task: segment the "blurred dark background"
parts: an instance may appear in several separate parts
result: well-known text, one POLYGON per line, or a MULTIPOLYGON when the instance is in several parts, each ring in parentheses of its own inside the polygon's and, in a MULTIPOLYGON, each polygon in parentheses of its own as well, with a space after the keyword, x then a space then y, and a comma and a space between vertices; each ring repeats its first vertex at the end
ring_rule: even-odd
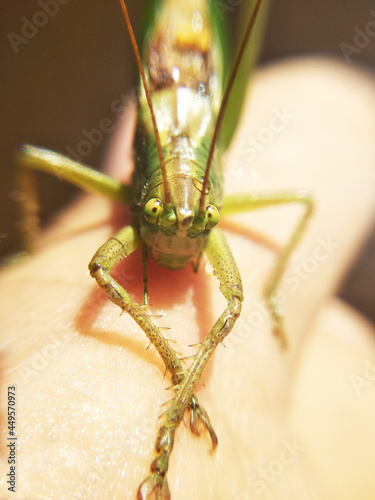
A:
MULTIPOLYGON (((60 0, 61 4, 53 0, 2 0, 1 31, 0 111, 1 121, 0 147, 1 155, 0 211, 1 215, 0 234, 0 255, 6 255, 20 248, 15 222, 18 218, 16 205, 12 198, 14 169, 12 156, 21 143, 27 142, 64 153, 67 146, 74 148, 84 138, 81 131, 95 129, 104 117, 116 122, 116 114, 110 110, 113 101, 130 92, 137 80, 134 59, 125 26, 117 0, 60 0), (52 9, 50 17, 40 15, 42 3, 52 9), (39 27, 25 26, 33 19, 39 27)), ((346 62, 340 46, 342 42, 353 44, 356 26, 362 28, 371 20, 375 21, 375 0, 273 0, 261 58, 261 62, 291 55, 312 53, 331 54, 346 62)), ((342 286, 341 295, 375 322, 375 302, 374 295, 375 269, 375 231, 342 286)), ((42 218, 44 222, 77 194, 78 190, 49 176, 43 176, 37 179, 41 194, 42 218)), ((352 64, 359 64, 375 69, 375 34, 366 46, 352 57, 352 64)), ((110 139, 106 134, 103 141, 84 157, 84 162, 98 169, 110 139)), ((129 14, 135 27, 140 23, 144 1, 128 1, 129 14)), ((221 0, 226 5, 238 5, 238 0, 221 0)))

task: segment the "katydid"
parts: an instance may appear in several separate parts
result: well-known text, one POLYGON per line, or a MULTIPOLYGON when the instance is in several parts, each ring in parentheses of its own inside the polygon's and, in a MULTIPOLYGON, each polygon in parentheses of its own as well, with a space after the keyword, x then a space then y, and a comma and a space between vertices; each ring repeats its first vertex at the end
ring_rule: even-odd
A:
MULTIPOLYGON (((138 112, 137 163, 131 186, 49 151, 27 145, 18 156, 20 189, 24 194, 22 198, 28 247, 32 247, 38 223, 32 174, 33 169, 56 173, 62 178, 88 191, 103 195, 131 206, 134 213, 134 223, 122 229, 99 248, 89 264, 90 273, 112 302, 131 315, 157 350, 170 374, 175 393, 165 413, 156 444, 157 456, 151 465, 151 474, 140 484, 137 498, 145 499, 154 493, 158 499, 170 499, 167 477, 169 458, 173 448, 175 432, 186 412, 190 411, 190 426, 193 433, 199 434, 202 427, 208 429, 214 449, 219 442, 206 411, 199 403, 194 391, 204 369, 214 350, 230 332, 240 314, 243 297, 241 277, 224 235, 217 226, 222 215, 287 203, 300 203, 306 208, 266 284, 265 297, 274 321, 274 330, 282 345, 287 343, 276 291, 289 257, 299 240, 312 211, 312 201, 308 193, 302 191, 279 193, 256 193, 225 197, 223 191, 223 175, 220 155, 227 145, 234 130, 225 121, 221 130, 225 110, 230 106, 236 107, 229 97, 235 91, 238 104, 246 86, 239 79, 238 72, 262 1, 256 0, 230 74, 227 78, 227 63, 222 35, 224 28, 211 0, 188 0, 182 3, 171 0, 153 1, 150 23, 145 31, 140 55, 124 2, 120 0, 141 75, 142 85, 138 112), (180 269, 190 264, 198 271, 201 255, 205 252, 219 281, 221 290, 227 302, 225 309, 200 346, 189 367, 185 370, 179 357, 142 305, 138 304, 110 274, 113 266, 141 247, 145 269, 148 254, 162 266, 171 269, 180 269)), ((148 303, 146 270, 144 304, 148 303)), ((238 110, 233 112, 237 120, 238 110)))

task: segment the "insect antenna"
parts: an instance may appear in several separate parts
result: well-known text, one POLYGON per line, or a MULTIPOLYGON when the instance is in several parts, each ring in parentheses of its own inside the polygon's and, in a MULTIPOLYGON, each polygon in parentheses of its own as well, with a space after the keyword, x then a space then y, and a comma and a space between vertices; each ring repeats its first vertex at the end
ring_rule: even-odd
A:
POLYGON ((249 21, 239 49, 228 81, 220 107, 211 143, 208 157, 206 167, 202 189, 202 194, 200 200, 200 204, 199 208, 200 212, 203 212, 205 207, 205 196, 207 188, 209 172, 213 157, 214 150, 222 122, 229 98, 245 49, 253 28, 262 0, 257 0, 256 4, 249 21))
POLYGON ((151 117, 152 121, 161 170, 162 174, 164 191, 165 193, 165 200, 166 204, 170 203, 170 193, 167 178, 164 160, 161 147, 159 131, 157 125, 152 102, 141 59, 138 47, 131 24, 127 9, 124 0, 119 0, 121 5, 133 49, 142 81, 151 117))

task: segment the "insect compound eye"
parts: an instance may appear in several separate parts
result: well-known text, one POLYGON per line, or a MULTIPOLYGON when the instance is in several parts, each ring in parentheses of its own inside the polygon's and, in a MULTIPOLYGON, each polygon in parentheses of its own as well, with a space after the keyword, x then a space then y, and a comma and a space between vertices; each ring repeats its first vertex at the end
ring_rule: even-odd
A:
POLYGON ((208 221, 206 225, 206 229, 210 229, 217 225, 220 217, 218 209, 213 205, 209 204, 206 208, 206 212, 208 219, 208 221))
POLYGON ((153 198, 149 200, 148 200, 144 207, 144 216, 146 220, 150 223, 155 225, 157 224, 159 215, 163 208, 163 205, 161 201, 157 198, 153 198))

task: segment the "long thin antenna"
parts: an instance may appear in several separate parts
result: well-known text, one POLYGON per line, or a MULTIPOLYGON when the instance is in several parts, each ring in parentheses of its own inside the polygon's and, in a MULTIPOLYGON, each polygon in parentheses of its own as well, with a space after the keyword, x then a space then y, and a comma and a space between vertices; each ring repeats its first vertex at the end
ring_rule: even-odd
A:
POLYGON ((127 9, 124 0, 119 0, 120 2, 123 13, 129 34, 136 59, 145 92, 147 101, 151 116, 154 131, 162 176, 165 195, 165 202, 166 204, 170 203, 170 192, 167 178, 165 165, 160 141, 160 137, 157 125, 150 94, 147 83, 138 47, 130 21, 127 9))
POLYGON ((212 162, 214 151, 221 125, 230 95, 243 55, 260 7, 262 0, 257 0, 257 1, 250 19, 235 60, 227 86, 220 106, 216 124, 212 139, 208 156, 200 201, 199 211, 203 212, 205 203, 205 195, 207 187, 210 167, 212 162))

